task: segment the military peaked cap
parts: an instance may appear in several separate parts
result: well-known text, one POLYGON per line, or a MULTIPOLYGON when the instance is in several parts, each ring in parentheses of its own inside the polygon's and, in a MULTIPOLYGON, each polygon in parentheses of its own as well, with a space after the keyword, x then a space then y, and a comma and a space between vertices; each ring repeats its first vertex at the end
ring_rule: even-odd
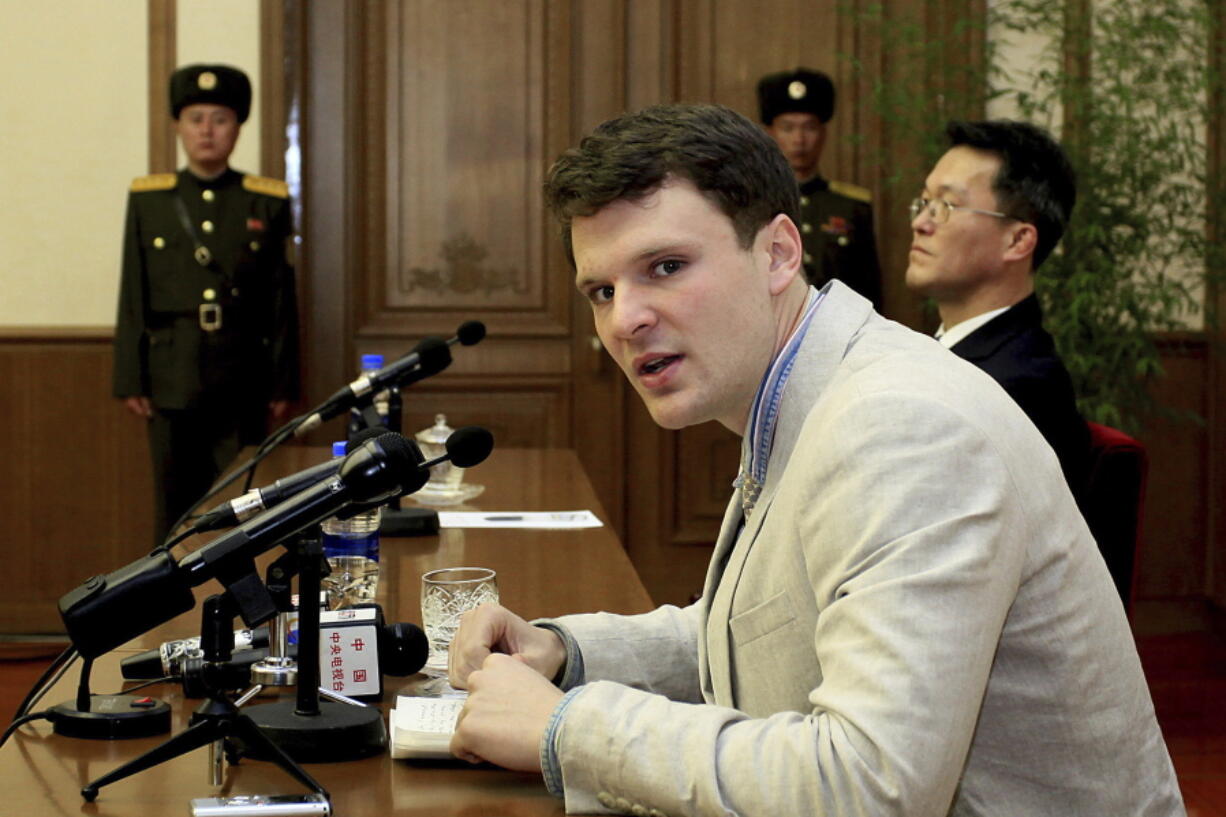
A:
POLYGON ((169 93, 170 109, 174 118, 178 119, 183 108, 191 104, 206 103, 222 105, 234 110, 240 124, 248 119, 252 98, 252 89, 247 75, 241 70, 223 64, 192 64, 176 70, 170 80, 169 93))
POLYGON ((832 81, 826 74, 799 67, 793 71, 786 71, 767 75, 760 80, 757 88, 761 119, 768 126, 778 114, 794 112, 814 114, 822 123, 828 122, 834 113, 835 91, 832 81))

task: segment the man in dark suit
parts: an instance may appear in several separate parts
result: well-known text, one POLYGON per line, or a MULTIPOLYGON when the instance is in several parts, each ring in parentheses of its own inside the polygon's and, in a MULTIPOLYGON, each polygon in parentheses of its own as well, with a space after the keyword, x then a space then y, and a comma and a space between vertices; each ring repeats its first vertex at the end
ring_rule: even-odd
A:
POLYGON ((1057 352, 1052 337, 1043 329, 1041 308, 1034 291, 1034 272, 1053 250, 1067 225, 1076 197, 1074 173, 1062 149, 1044 130, 1026 123, 1007 121, 951 122, 946 129, 951 146, 927 177, 923 194, 911 204, 913 239, 906 276, 907 287, 936 301, 942 324, 936 335, 942 344, 992 375, 1017 402, 1055 450, 1073 495, 1082 500, 1088 468, 1089 432, 1077 409, 1071 379, 1057 352))
POLYGON ((282 421, 298 389, 297 324, 294 273, 286 254, 293 230, 285 182, 239 173, 227 164, 251 105, 251 86, 245 73, 225 65, 190 65, 175 72, 170 81, 170 109, 188 164, 178 172, 135 178, 128 199, 122 271, 114 350, 113 393, 135 414, 147 420, 154 468, 155 538, 160 544, 175 520, 204 494, 242 446, 261 440, 269 420, 282 421))
POLYGON ((866 188, 840 181, 828 181, 821 176, 818 167, 826 140, 828 123, 834 113, 835 91, 832 81, 825 73, 800 68, 769 75, 761 79, 757 88, 761 120, 788 160, 800 186, 800 230, 804 248, 803 265, 808 281, 820 288, 836 277, 870 300, 879 312, 883 304, 880 269, 875 245, 871 194, 866 188))

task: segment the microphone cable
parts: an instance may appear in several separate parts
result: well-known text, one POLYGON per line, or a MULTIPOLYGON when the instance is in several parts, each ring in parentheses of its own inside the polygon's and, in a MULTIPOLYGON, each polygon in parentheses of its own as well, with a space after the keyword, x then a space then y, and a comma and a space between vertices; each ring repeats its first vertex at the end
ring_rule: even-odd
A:
POLYGON ((32 687, 17 709, 11 722, 0 738, 0 748, 4 745, 12 734, 20 727, 36 720, 50 720, 50 709, 31 713, 30 711, 63 676, 78 656, 75 647, 69 646, 55 658, 32 687))
POLYGON ((15 718, 23 716, 39 701, 50 687, 57 683, 78 656, 75 647, 70 645, 55 658, 43 673, 35 682, 26 696, 16 710, 15 718))
POLYGON ((12 734, 16 732, 17 729, 26 724, 38 720, 51 720, 50 710, 45 710, 38 712, 15 718, 0 738, 0 748, 4 745, 12 734))
MULTIPOLYGON (((73 654, 55 671, 55 662, 35 684, 17 711, 12 721, 0 737, 0 748, 22 726, 33 721, 42 720, 54 721, 53 710, 49 709, 33 712, 28 711, 40 702, 47 692, 59 682, 78 656, 72 647, 64 652, 73 654), (53 671, 55 675, 43 683, 53 671)), ((115 694, 129 694, 151 686, 180 680, 179 676, 165 676, 160 678, 145 681, 115 694)))
POLYGON ((279 445, 291 436, 295 428, 302 423, 307 415, 301 415, 294 418, 265 438, 259 445, 254 455, 222 478, 211 487, 208 492, 190 506, 171 526, 166 540, 159 546, 152 553, 165 552, 179 542, 193 534, 195 530, 189 529, 177 535, 173 532, 192 518, 195 511, 208 501, 245 474, 248 474, 245 490, 249 490, 257 466, 264 459, 279 445))

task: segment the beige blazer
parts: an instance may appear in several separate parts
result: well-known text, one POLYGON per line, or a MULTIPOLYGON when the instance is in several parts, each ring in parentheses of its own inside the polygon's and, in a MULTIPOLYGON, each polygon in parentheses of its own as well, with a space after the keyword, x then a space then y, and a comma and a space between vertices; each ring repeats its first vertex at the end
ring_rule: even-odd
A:
POLYGON ((683 610, 668 607, 640 616, 575 616, 559 619, 581 649, 588 682, 565 708, 556 740, 568 811, 682 815, 1028 815, 1177 815, 1184 810, 1120 600, 1050 449, 1028 419, 990 377, 925 337, 875 315, 867 301, 835 281, 813 319, 788 382, 762 496, 746 520, 736 493, 729 504, 699 603, 683 610))

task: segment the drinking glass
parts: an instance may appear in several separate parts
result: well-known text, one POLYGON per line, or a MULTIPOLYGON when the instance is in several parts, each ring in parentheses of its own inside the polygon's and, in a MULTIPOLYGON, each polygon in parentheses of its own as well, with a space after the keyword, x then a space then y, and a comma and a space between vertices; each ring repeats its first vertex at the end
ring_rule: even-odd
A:
POLYGON ((461 614, 486 602, 498 602, 499 596, 495 571, 487 568, 471 567, 455 567, 433 570, 423 574, 421 595, 423 625, 429 644, 429 658, 423 670, 425 674, 436 677, 446 677, 449 646, 458 628, 461 614))

